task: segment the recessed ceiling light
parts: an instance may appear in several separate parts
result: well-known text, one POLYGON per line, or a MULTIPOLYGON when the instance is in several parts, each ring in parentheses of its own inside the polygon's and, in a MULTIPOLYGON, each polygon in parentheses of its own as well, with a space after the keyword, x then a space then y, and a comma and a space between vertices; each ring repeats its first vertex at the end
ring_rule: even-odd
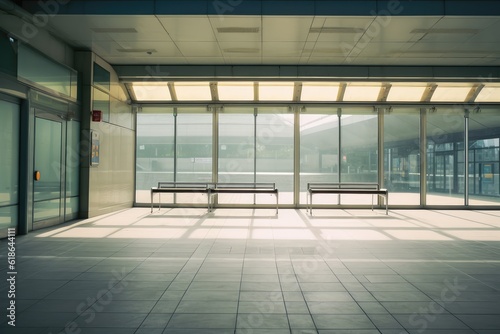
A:
POLYGON ((310 28, 309 32, 312 33, 363 33, 365 30, 361 28, 349 27, 323 27, 319 28, 310 28))
POLYGON ((260 28, 258 27, 220 27, 216 30, 220 33, 258 33, 260 30, 260 28))

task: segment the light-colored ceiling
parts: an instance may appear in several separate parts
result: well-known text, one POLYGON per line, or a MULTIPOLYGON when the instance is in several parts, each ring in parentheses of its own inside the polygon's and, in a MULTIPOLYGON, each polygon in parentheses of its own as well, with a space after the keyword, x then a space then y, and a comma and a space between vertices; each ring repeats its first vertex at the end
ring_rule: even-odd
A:
POLYGON ((354 17, 338 16, 212 16, 208 15, 188 16, 137 15, 57 15, 50 19, 51 31, 74 47, 91 50, 113 65, 151 64, 194 65, 398 65, 438 66, 442 65, 461 66, 500 66, 500 17, 396 16, 358 16, 354 17))

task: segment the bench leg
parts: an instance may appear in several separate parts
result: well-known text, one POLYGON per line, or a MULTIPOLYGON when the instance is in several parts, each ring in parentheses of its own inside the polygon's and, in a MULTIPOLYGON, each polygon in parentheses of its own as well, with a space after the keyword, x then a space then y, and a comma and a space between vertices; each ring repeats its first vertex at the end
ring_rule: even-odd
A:
POLYGON ((153 195, 154 195, 153 191, 151 191, 151 214, 153 211, 153 195))
POLYGON ((278 192, 276 192, 276 216, 278 213, 278 192))
MULTIPOLYGON (((374 195, 372 193, 371 207, 372 212, 374 209, 373 199, 374 195)), ((378 199, 378 196, 377 197, 378 199)))
POLYGON ((385 198, 386 202, 386 215, 388 215, 388 193, 385 198))
POLYGON ((312 192, 308 195, 310 196, 309 201, 309 206, 310 204, 309 211, 310 215, 312 216, 313 212, 312 213, 313 208, 312 193, 312 192))

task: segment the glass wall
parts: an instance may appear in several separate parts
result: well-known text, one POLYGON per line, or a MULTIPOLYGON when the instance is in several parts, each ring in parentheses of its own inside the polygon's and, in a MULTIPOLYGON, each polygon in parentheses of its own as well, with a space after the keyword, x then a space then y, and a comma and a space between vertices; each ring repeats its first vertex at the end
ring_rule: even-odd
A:
POLYGON ((464 173, 465 169, 464 162, 464 123, 465 121, 463 109, 453 109, 440 108, 430 110, 427 115, 427 186, 426 203, 429 205, 464 205, 464 173))
POLYGON ((389 196, 389 204, 394 205, 420 205, 420 113, 419 109, 410 109, 396 108, 390 112, 384 115, 384 187, 388 189, 390 194, 397 193, 397 196, 389 196))
POLYGON ((2 158, 0 165, 0 231, 10 227, 17 227, 18 217, 19 189, 19 130, 20 114, 19 105, 6 101, 0 100, 0 155, 2 158))
MULTIPOLYGON (((293 111, 289 113, 287 108, 259 108, 256 120, 256 178, 257 182, 273 182, 279 190, 279 203, 284 204, 293 204, 294 174, 294 116, 293 111)), ((273 196, 259 197, 267 203, 274 203, 275 199, 273 196)))
MULTIPOLYGON (((421 113, 418 107, 397 107, 381 110, 364 107, 342 107, 338 116, 336 107, 309 106, 300 109, 285 107, 226 106, 215 115, 202 107, 182 108, 143 107, 137 118, 137 203, 150 203, 150 188, 160 181, 211 182, 274 182, 279 190, 281 204, 305 204, 307 182, 360 182, 383 183, 393 196, 389 196, 389 204, 395 206, 420 206, 421 190, 421 113), (295 165, 300 165, 299 203, 294 203, 295 165), (382 131, 383 147, 383 166, 379 166, 379 131, 382 131), (294 148, 295 135, 299 136, 300 148, 294 148), (300 112, 299 124, 295 124, 295 113, 300 112), (217 147, 213 147, 214 133, 217 133, 217 147)), ((426 136, 426 206, 460 206, 465 204, 465 110, 461 107, 442 107, 428 109, 425 114, 426 136)), ((491 108, 469 113, 469 205, 498 205, 500 201, 500 110, 491 108)), ((218 197, 219 204, 274 204, 273 196, 237 195, 230 194, 218 197)), ((173 203, 206 203, 206 195, 190 196, 179 194, 163 201, 173 203)), ((350 205, 369 205, 372 196, 344 195, 339 204, 350 205)), ((336 196, 315 196, 316 204, 338 204, 336 196)))
POLYGON ((469 205, 500 205, 500 184, 499 180, 500 160, 500 113, 498 109, 491 109, 483 108, 470 113, 469 120, 469 205))
MULTIPOLYGON (((300 202, 304 204, 307 202, 306 196, 307 184, 315 182, 339 182, 339 118, 335 108, 314 108, 310 107, 300 115, 300 202)), ((314 203, 332 203, 332 196, 315 195, 314 203)))

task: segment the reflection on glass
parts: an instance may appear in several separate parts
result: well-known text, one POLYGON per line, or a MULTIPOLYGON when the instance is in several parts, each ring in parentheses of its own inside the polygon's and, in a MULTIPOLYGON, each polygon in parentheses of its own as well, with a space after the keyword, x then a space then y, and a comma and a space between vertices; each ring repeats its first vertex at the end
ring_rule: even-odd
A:
POLYGON ((440 110, 427 114, 427 194, 426 203, 429 205, 464 205, 464 152, 463 148, 464 134, 464 116, 462 111, 450 110, 440 110))
POLYGON ((35 156, 34 171, 40 171, 41 175, 40 181, 34 181, 34 217, 35 221, 52 217, 56 217, 60 215, 61 186, 61 160, 62 138, 62 123, 40 118, 36 118, 35 125, 35 156))
POLYGON ((498 205, 500 201, 500 114, 498 110, 485 108, 479 113, 471 113, 469 119, 469 205, 498 205))
POLYGON ((384 115, 384 187, 388 189, 391 194, 398 193, 396 196, 389 196, 389 204, 414 205, 420 205, 420 113, 418 109, 400 110, 395 109, 392 113, 384 115))
MULTIPOLYGON (((350 114, 347 109, 345 114, 341 115, 341 175, 340 179, 342 183, 359 182, 364 182, 377 183, 378 175, 378 117, 371 112, 366 112, 366 114, 350 114)), ((341 204, 369 204, 371 199, 371 195, 357 195, 355 196, 344 196, 341 200, 341 204)))
MULTIPOLYGON (((137 135, 136 152, 136 201, 140 203, 146 203, 150 201, 150 188, 157 185, 159 181, 174 181, 174 116, 170 109, 170 113, 158 114, 160 113, 141 113, 137 114, 137 127, 136 131, 137 135)), ((158 109, 153 111, 159 112, 158 109)))
MULTIPOLYGON (((259 108, 259 113, 256 121, 257 131, 256 146, 257 182, 274 182, 279 190, 279 203, 293 204, 293 174, 294 166, 293 162, 294 152, 294 115, 286 113, 286 108, 268 108, 270 109, 259 108)), ((272 203, 275 199, 270 195, 266 202, 272 203)))
MULTIPOLYGON (((313 182, 339 182, 339 171, 338 167, 339 157, 339 151, 338 147, 339 143, 339 119, 335 110, 330 109, 321 114, 313 114, 315 110, 311 110, 311 114, 301 114, 300 123, 300 203, 307 203, 306 196, 307 184, 313 182)), ((327 196, 317 195, 315 198, 315 203, 322 203, 324 199, 328 203, 332 203, 332 196, 327 196)))

